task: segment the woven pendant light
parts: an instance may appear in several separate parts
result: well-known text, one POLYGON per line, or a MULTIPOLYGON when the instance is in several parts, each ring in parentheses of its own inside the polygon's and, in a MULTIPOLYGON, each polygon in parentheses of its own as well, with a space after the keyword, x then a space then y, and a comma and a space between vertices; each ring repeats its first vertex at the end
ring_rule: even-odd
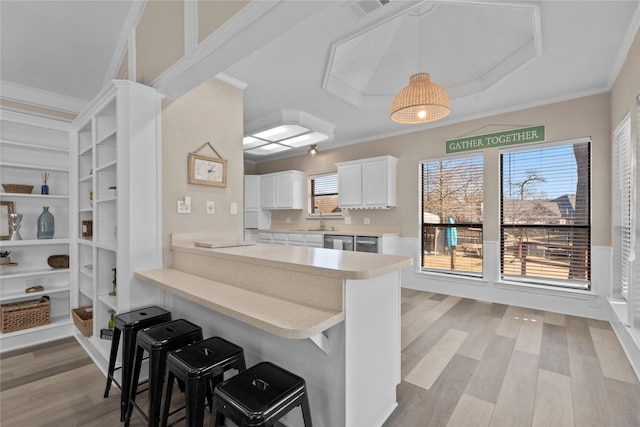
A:
POLYGON ((401 90, 393 100, 391 108, 391 119, 396 122, 404 124, 415 124, 431 122, 447 116, 450 112, 449 99, 447 92, 443 87, 430 81, 429 73, 418 73, 411 76, 409 85, 401 90))

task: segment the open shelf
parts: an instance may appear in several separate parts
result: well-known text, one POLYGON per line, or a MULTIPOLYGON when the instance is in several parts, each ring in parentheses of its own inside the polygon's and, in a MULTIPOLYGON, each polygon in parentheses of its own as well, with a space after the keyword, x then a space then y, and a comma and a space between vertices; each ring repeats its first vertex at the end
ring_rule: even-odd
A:
POLYGON ((25 278, 44 275, 61 274, 70 272, 68 268, 58 268, 56 269, 50 268, 48 269, 42 269, 5 274, 0 276, 0 281, 4 279, 25 278))
POLYGON ((72 320, 69 313, 65 315, 55 316, 51 316, 51 323, 44 325, 36 327, 24 329, 12 332, 6 333, 0 333, 0 337, 4 338, 27 334, 38 331, 42 331, 56 327, 71 324, 72 320))
POLYGON ((70 291, 70 286, 68 285, 64 287, 46 288, 42 291, 30 293, 20 292, 13 292, 3 293, 0 297, 0 302, 6 302, 24 299, 26 300, 39 297, 39 296, 48 295, 70 291))

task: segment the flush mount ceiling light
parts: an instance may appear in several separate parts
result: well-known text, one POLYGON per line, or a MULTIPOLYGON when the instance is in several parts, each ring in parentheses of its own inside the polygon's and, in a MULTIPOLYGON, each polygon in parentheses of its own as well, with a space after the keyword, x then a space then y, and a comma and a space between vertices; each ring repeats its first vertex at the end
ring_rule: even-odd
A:
POLYGON ((316 145, 314 144, 313 146, 312 144, 307 153, 313 157, 317 156, 319 154, 319 150, 318 150, 316 145))
POLYGON ((245 136, 243 140, 243 148, 246 153, 257 155, 267 155, 309 145, 313 145, 333 139, 333 131, 334 125, 301 111, 281 110, 281 111, 259 120, 249 123, 246 128, 251 130, 245 136))
POLYGON ((448 115, 450 111, 449 100, 448 94, 443 87, 430 81, 430 77, 428 73, 418 73, 411 76, 409 85, 401 90, 393 100, 391 108, 391 119, 396 122, 404 124, 417 124, 430 122, 438 120, 448 115))

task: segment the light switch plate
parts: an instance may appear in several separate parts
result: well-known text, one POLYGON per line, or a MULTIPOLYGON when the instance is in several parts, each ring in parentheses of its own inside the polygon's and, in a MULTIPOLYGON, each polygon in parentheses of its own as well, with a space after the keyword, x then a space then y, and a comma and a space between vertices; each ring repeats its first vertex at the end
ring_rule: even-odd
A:
POLYGON ((179 200, 177 203, 177 213, 180 214, 187 214, 191 213, 190 206, 191 205, 184 202, 186 201, 179 200))
POLYGON ((238 207, 237 202, 231 202, 230 205, 230 214, 233 215, 237 215, 238 213, 238 207))

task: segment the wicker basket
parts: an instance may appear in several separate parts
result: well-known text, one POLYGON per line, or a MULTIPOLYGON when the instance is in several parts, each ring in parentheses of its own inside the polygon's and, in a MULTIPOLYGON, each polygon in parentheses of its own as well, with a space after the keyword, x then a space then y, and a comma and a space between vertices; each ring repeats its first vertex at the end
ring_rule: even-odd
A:
POLYGON ((10 184, 2 184, 3 187, 6 193, 14 193, 31 194, 33 189, 32 185, 10 184))
POLYGON ((2 321, 2 332, 5 333, 50 324, 51 320, 51 308, 50 301, 48 296, 44 296, 38 299, 28 300, 12 303, 4 304, 0 306, 0 310, 2 321))
POLYGON ((86 307, 82 307, 76 308, 72 310, 72 315, 74 323, 77 328, 82 334, 82 335, 87 337, 92 336, 93 330, 93 308, 91 305, 86 307))

